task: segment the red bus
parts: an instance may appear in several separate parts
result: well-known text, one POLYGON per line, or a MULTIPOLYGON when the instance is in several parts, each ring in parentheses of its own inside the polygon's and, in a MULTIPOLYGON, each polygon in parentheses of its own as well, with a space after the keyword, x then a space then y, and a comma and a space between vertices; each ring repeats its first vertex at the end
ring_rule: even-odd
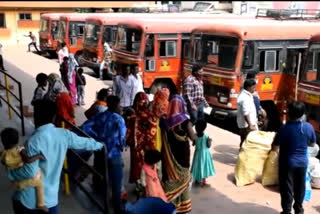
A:
POLYGON ((261 105, 268 112, 269 126, 269 130, 277 130, 284 118, 288 100, 294 99, 296 82, 296 74, 298 67, 297 55, 306 53, 309 38, 317 31, 320 26, 320 22, 316 21, 286 20, 263 19, 257 18, 256 19, 240 20, 227 20, 222 23, 214 24, 208 24, 207 26, 195 29, 192 33, 192 40, 193 54, 191 60, 185 66, 185 77, 190 74, 191 68, 191 63, 197 63, 203 66, 204 76, 204 92, 207 100, 211 107, 211 116, 216 119, 236 124, 235 120, 237 111, 237 97, 240 92, 243 82, 247 74, 252 72, 257 73, 258 82, 257 86, 257 90, 261 100, 261 105), (202 47, 209 47, 205 49, 202 47))
POLYGON ((40 43, 40 49, 45 52, 49 52, 48 53, 53 56, 56 55, 57 45, 57 40, 58 28, 60 16, 66 14, 64 13, 45 13, 47 14, 42 14, 40 20, 40 29, 39 33, 40 43))

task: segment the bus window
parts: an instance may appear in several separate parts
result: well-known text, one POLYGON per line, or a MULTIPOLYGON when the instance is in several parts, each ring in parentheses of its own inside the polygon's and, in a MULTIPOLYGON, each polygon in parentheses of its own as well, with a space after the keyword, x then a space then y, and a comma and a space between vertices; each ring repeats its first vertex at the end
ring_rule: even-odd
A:
POLYGON ((264 51, 261 51, 260 54, 260 71, 265 72, 274 72, 279 71, 279 55, 280 51, 278 50, 268 50, 264 51))
POLYGON ((203 35, 200 40, 195 39, 195 51, 194 56, 196 61, 212 65, 218 67, 229 69, 233 69, 235 65, 236 58, 238 50, 238 40, 237 38, 221 36, 203 35))
MULTIPOLYGON (((296 75, 297 74, 299 59, 299 54, 301 54, 301 60, 302 62, 302 57, 304 54, 304 49, 287 49, 287 53, 286 64, 284 71, 287 73, 296 75)), ((300 65, 300 69, 302 68, 300 65)), ((299 64, 302 65, 302 63, 299 64)))
POLYGON ((160 57, 176 57, 176 51, 177 53, 176 49, 177 47, 176 45, 176 41, 160 41, 160 57))
POLYGON ((46 19, 41 19, 40 24, 40 31, 43 32, 47 32, 48 30, 49 25, 49 21, 46 19))
POLYGON ((252 42, 246 42, 245 46, 243 62, 242 67, 244 69, 252 69, 254 64, 254 43, 252 42))
POLYGON ((127 28, 123 27, 119 27, 118 30, 118 35, 116 47, 122 50, 123 50, 136 54, 138 54, 140 49, 142 32, 141 29, 127 28))
POLYGON ((185 59, 189 59, 190 57, 190 49, 191 49, 190 47, 191 45, 189 40, 182 40, 182 44, 183 52, 182 50, 184 60, 185 59))
POLYGON ((58 23, 59 25, 58 21, 51 21, 51 31, 53 38, 53 40, 56 40, 57 39, 58 27, 58 23))
POLYGON ((317 72, 318 69, 319 57, 318 57, 320 53, 320 44, 312 44, 309 49, 307 56, 307 64, 301 77, 302 80, 305 81, 314 81, 318 79, 319 81, 319 78, 317 78, 319 71, 317 72))
POLYGON ((59 39, 63 39, 65 38, 65 34, 67 26, 67 21, 61 21, 58 23, 60 23, 58 35, 59 39))
POLYGON ((147 39, 145 52, 145 56, 148 57, 154 57, 154 35, 152 34, 148 35, 147 34, 147 39))
POLYGON ((90 46, 96 46, 98 43, 100 31, 100 26, 97 24, 90 24, 92 23, 85 25, 85 29, 84 36, 83 44, 90 46))

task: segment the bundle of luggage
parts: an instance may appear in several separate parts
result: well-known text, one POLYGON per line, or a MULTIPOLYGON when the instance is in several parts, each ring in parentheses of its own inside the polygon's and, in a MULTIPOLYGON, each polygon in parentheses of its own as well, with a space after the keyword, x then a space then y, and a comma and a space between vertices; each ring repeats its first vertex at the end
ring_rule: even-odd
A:
POLYGON ((309 159, 309 167, 311 180, 311 184, 312 188, 320 189, 320 161, 315 157, 318 155, 319 149, 319 147, 316 143, 316 146, 312 147, 308 147, 309 159))

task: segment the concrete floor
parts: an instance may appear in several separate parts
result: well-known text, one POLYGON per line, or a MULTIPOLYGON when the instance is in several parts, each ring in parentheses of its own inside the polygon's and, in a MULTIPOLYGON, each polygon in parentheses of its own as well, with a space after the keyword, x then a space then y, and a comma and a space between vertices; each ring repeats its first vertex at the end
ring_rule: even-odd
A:
MULTIPOLYGON (((212 187, 204 188, 192 187, 192 198, 193 214, 201 214, 222 213, 227 214, 231 213, 246 214, 271 214, 280 212, 280 196, 276 188, 264 188, 259 181, 251 185, 239 188, 235 186, 234 179, 234 168, 237 160, 238 148, 240 137, 215 126, 209 125, 206 131, 213 140, 211 151, 217 173, 217 175, 208 179, 208 182, 212 187)), ((3 54, 5 62, 5 66, 9 72, 11 74, 23 83, 23 95, 25 104, 30 104, 34 89, 36 86, 35 77, 40 71, 48 74, 53 72, 59 73, 57 60, 49 59, 37 55, 33 53, 26 52, 27 47, 4 47, 3 54)), ((86 120, 83 113, 94 102, 96 92, 103 87, 109 87, 112 81, 104 81, 98 80, 90 75, 86 75, 87 79, 86 94, 85 101, 87 105, 76 108, 76 121, 78 126, 86 120)), ((71 196, 65 196, 61 192, 60 203, 60 213, 65 214, 73 212, 78 213, 96 213, 89 204, 86 204, 87 200, 78 194, 71 196), (87 206, 87 210, 82 208, 87 206)), ((10 196, 12 190, 5 176, 5 171, 0 169, 2 173, 0 177, 0 196, 3 200, 0 210, 1 214, 11 213, 10 196)), ((305 208, 305 213, 310 214, 320 213, 320 190, 313 190, 311 201, 304 204, 305 208)), ((128 176, 129 156, 129 151, 124 151, 125 167, 125 172, 128 176)), ((129 200, 135 200, 132 194, 133 186, 128 184, 125 186, 129 193, 129 200)), ((4 127, 7 118, 1 114, 0 128, 4 127)), ((91 73, 87 69, 86 73, 91 73)))

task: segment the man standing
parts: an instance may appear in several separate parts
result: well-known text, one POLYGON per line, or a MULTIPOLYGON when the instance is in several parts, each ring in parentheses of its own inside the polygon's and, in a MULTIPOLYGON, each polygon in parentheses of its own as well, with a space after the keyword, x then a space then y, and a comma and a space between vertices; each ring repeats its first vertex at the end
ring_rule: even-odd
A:
POLYGON ((195 124, 197 120, 205 119, 204 118, 204 108, 209 106, 205 98, 204 97, 203 91, 202 70, 200 66, 195 64, 192 68, 192 74, 188 76, 184 82, 184 97, 187 103, 187 105, 188 111, 190 115, 190 119, 193 124, 195 124))
MULTIPOLYGON (((126 128, 125 123, 123 118, 120 114, 120 101, 119 97, 115 96, 107 96, 107 103, 108 109, 104 112, 100 113, 84 123, 82 127, 84 131, 97 140, 105 143, 108 151, 108 170, 111 184, 112 188, 112 196, 114 205, 115 213, 120 214, 123 212, 123 208, 121 200, 121 191, 123 176, 123 164, 122 153, 123 149, 126 145, 125 140, 126 132, 126 128)), ((98 165, 97 168, 101 168, 98 165)))
POLYGON ((289 119, 287 123, 280 128, 273 142, 273 150, 277 150, 280 146, 279 161, 279 177, 281 201, 281 205, 283 210, 282 214, 291 214, 292 204, 294 198, 294 206, 295 214, 304 214, 303 203, 305 192, 305 181, 308 162, 307 150, 308 146, 315 147, 316 139, 315 132, 311 124, 302 120, 305 110, 305 104, 295 101, 288 105, 288 115, 289 119))
POLYGON ((256 81, 253 79, 247 79, 244 83, 244 87, 237 99, 237 124, 239 129, 241 141, 240 144, 240 149, 242 146, 243 142, 246 138, 250 131, 256 130, 258 129, 257 124, 257 114, 256 107, 254 102, 253 93, 255 92, 256 88, 256 81))
MULTIPOLYGON (((65 129, 55 127, 52 123, 56 114, 56 104, 47 100, 38 100, 38 107, 44 111, 39 111, 39 126, 25 144, 25 148, 29 157, 36 155, 41 154, 45 157, 46 161, 36 161, 32 163, 23 165, 23 167, 8 172, 8 176, 10 180, 21 180, 33 178, 37 173, 41 169, 44 186, 45 206, 49 208, 49 214, 58 214, 58 196, 60 181, 60 177, 65 157, 68 149, 82 149, 92 151, 103 149, 103 144, 99 143, 92 139, 80 137, 73 133, 65 129)), ((16 191, 13 197, 13 208, 15 214, 27 214, 36 213, 36 195, 34 187, 16 191)))
POLYGON ((37 47, 36 40, 36 38, 30 30, 29 35, 23 35, 26 37, 30 37, 31 41, 32 39, 31 43, 28 44, 28 52, 30 52, 30 48, 32 44, 36 50, 39 55, 40 53, 40 52, 37 47))
POLYGON ((103 73, 105 65, 107 65, 108 73, 108 75, 112 76, 113 75, 112 66, 112 49, 106 41, 104 44, 104 61, 103 59, 100 65, 99 72, 99 77, 102 81, 103 79, 103 73))
POLYGON ((69 57, 69 53, 68 48, 65 42, 64 41, 61 45, 61 47, 57 54, 58 56, 58 60, 60 66, 61 64, 64 60, 64 57, 69 57))
POLYGON ((129 79, 130 70, 130 66, 127 66, 123 69, 122 70, 121 75, 116 76, 113 80, 113 93, 120 98, 120 105, 123 109, 124 114, 133 104, 134 96, 134 83, 130 77, 129 79))
POLYGON ((133 98, 134 99, 136 94, 139 92, 144 92, 143 83, 139 73, 139 66, 136 64, 134 64, 132 68, 132 69, 131 73, 129 77, 132 79, 134 87, 133 98))

